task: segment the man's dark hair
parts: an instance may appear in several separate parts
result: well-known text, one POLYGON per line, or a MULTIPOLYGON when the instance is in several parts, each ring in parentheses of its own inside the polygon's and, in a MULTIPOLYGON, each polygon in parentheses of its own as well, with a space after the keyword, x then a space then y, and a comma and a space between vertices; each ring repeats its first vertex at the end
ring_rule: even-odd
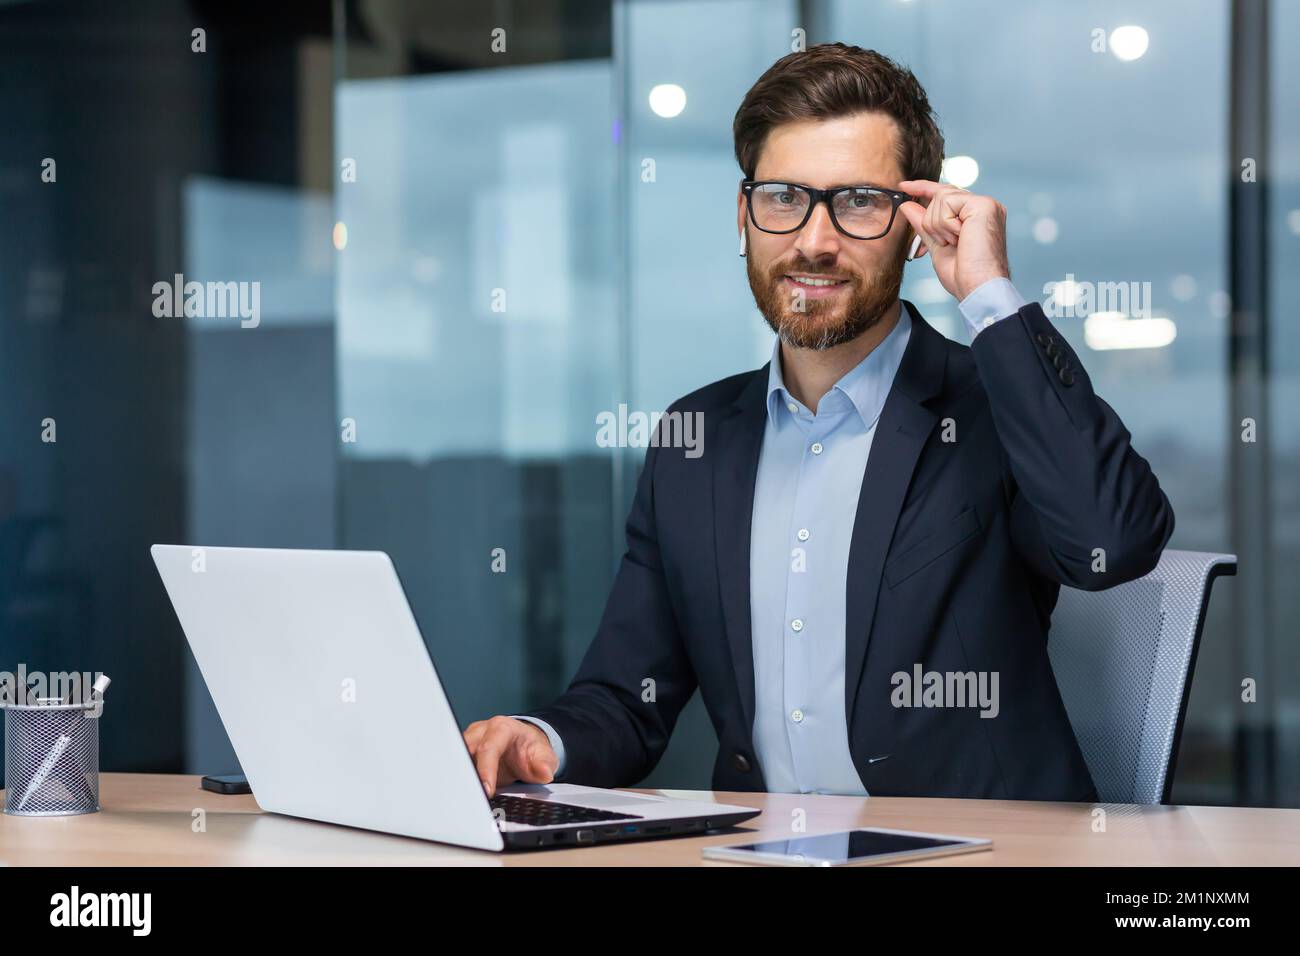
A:
POLYGON ((773 127, 792 121, 835 118, 874 110, 893 117, 898 127, 898 161, 906 179, 939 180, 944 150, 943 137, 925 91, 911 71, 879 53, 839 43, 817 44, 805 51, 791 53, 776 61, 748 91, 733 120, 735 156, 746 178, 752 179, 767 135, 773 127))

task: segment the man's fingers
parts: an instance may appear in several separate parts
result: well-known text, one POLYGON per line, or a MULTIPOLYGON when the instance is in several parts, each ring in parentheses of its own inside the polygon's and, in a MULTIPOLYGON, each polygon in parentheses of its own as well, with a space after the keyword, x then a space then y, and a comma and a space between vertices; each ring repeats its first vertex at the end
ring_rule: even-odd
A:
POLYGON ((955 190, 941 196, 933 205, 937 207, 935 214, 935 232, 946 237, 952 242, 957 242, 961 229, 962 220, 961 211, 971 196, 961 191, 955 190))
POLYGON ((917 229, 924 216, 925 208, 914 203, 904 203, 899 206, 899 211, 913 228, 917 229))
POLYGON ((530 783, 550 783, 558 766, 558 759, 543 731, 534 725, 508 717, 500 716, 472 724, 464 731, 464 737, 485 790, 489 796, 494 795, 499 787, 520 780, 530 783))
POLYGON ((970 195, 968 191, 959 187, 927 180, 906 180, 899 183, 899 189, 925 201, 925 229, 940 246, 957 243, 961 225, 960 211, 970 195))
POLYGON ((508 755, 512 771, 519 779, 529 783, 549 783, 553 779, 558 763, 558 759, 550 745, 549 739, 541 728, 527 722, 518 722, 519 726, 514 739, 514 743, 508 755))
POLYGON ((517 778, 525 782, 542 784, 551 782, 554 778, 554 774, 558 761, 548 743, 538 742, 534 736, 519 736, 507 758, 510 768, 517 778))
POLYGON ((901 204, 899 210, 915 233, 922 238, 923 245, 916 255, 918 259, 925 250, 923 228, 925 209, 917 204, 901 204))
POLYGON ((929 245, 933 241, 935 245, 947 245, 947 240, 936 225, 936 215, 938 203, 932 200, 925 213, 923 221, 924 234, 929 245))
POLYGON ((907 180, 899 183, 899 189, 919 198, 929 199, 937 193, 942 187, 940 183, 927 180, 907 180))
POLYGON ((508 728, 490 721, 488 727, 474 752, 474 760, 477 772, 489 796, 494 795, 498 784, 501 780, 503 758, 513 742, 513 737, 508 728))
POLYGON ((934 241, 925 224, 925 210, 913 204, 903 204, 899 208, 916 233, 921 237, 923 244, 922 249, 918 251, 916 258, 920 258, 930 248, 934 241))
POLYGON ((930 201, 926 209, 924 222, 927 231, 943 245, 955 244, 958 240, 961 224, 960 211, 970 195, 951 186, 945 186, 930 201))
POLYGON ((469 725, 464 732, 463 736, 467 747, 472 756, 486 731, 488 725, 488 721, 477 721, 469 725))

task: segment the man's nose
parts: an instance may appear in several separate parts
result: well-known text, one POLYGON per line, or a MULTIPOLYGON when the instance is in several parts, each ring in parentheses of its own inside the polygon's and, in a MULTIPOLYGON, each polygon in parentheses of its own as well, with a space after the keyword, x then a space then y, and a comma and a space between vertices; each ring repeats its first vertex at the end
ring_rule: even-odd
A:
POLYGON ((830 216, 830 212, 825 203, 818 203, 812 211, 811 216, 797 235, 795 247, 807 260, 814 261, 838 253, 843 237, 837 230, 830 216))

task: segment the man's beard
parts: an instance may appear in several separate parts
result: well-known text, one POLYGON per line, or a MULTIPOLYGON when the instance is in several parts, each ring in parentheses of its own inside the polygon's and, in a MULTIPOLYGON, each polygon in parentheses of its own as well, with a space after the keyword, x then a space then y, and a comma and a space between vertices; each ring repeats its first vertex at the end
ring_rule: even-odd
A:
POLYGON ((746 260, 748 279, 757 305, 768 324, 786 345, 796 348, 824 350, 849 342, 877 324, 899 295, 905 260, 905 249, 901 249, 896 259, 863 283, 855 277, 846 302, 816 299, 807 296, 802 303, 805 311, 795 311, 796 296, 783 291, 782 277, 788 273, 825 274, 800 255, 794 262, 775 265, 764 275, 760 273, 752 253, 746 260))

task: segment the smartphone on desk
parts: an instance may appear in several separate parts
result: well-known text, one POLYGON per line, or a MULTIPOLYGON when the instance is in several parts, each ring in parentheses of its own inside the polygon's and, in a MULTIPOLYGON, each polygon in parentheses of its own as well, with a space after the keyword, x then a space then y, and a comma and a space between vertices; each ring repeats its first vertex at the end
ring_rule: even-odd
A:
POLYGON ((992 849, 992 840, 878 828, 862 828, 849 831, 748 844, 705 847, 702 852, 705 858, 719 861, 792 866, 836 866, 885 864, 992 849))
POLYGON ((244 774, 226 774, 224 775, 207 775, 201 778, 201 787, 206 790, 224 795, 251 794, 251 788, 244 774))

